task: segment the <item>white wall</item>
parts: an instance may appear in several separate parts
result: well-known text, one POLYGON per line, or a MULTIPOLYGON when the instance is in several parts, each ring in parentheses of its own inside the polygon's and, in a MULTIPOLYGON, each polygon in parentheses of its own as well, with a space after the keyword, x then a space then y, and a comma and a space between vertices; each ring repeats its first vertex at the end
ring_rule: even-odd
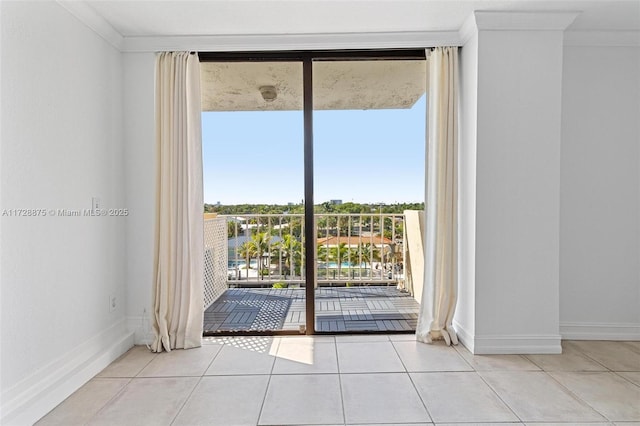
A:
POLYGON ((459 254, 458 275, 459 279, 458 298, 455 316, 455 327, 461 341, 473 352, 474 348, 475 322, 475 211, 476 154, 477 120, 478 58, 478 32, 474 29, 473 34, 460 50, 460 127, 459 150, 459 228, 458 239, 459 254))
POLYGON ((127 290, 127 306, 128 328, 136 333, 135 339, 137 344, 148 343, 152 303, 153 261, 156 182, 156 161, 154 95, 155 89, 155 55, 151 53, 124 53, 123 57, 124 75, 124 114, 126 202, 131 211, 126 228, 127 262, 126 272, 127 290))
POLYGON ((462 96, 477 105, 464 105, 462 115, 461 161, 470 169, 461 171, 461 238, 466 237, 462 244, 474 244, 475 248, 463 247, 461 253, 461 291, 460 314, 456 319, 459 327, 466 318, 468 330, 460 337, 476 353, 555 353, 560 351, 559 316, 559 251, 561 104, 563 29, 574 19, 574 14, 496 14, 476 12, 477 34, 477 75, 472 68, 476 59, 473 52, 475 40, 463 48, 462 96), (475 157, 475 183, 472 174, 475 157))
POLYGON ((593 47, 567 46, 564 53, 561 168, 560 313, 563 337, 601 339, 629 338, 640 339, 640 47, 593 47))
POLYGON ((480 31, 479 38, 476 221, 476 331, 479 338, 495 339, 487 345, 497 347, 501 338, 511 336, 516 340, 523 339, 529 351, 537 351, 535 342, 540 338, 541 349, 559 336, 559 202, 562 36, 561 31, 480 31))
POLYGON ((462 342, 477 353, 555 351, 558 337, 586 339, 640 339, 640 123, 640 47, 576 46, 578 38, 572 36, 570 45, 564 46, 561 31, 481 30, 462 47, 461 68, 460 213, 460 293, 455 320, 462 342))
POLYGON ((54 2, 2 2, 1 6, 2 47, 1 209, 45 209, 47 217, 2 217, 2 244, 0 258, 2 265, 1 333, 2 337, 2 422, 13 424, 29 423, 44 414, 131 344, 132 339, 127 337, 124 318, 126 249, 124 234, 126 219, 121 217, 52 217, 51 210, 91 208, 93 197, 99 197, 106 208, 125 208, 122 127, 122 55, 54 2), (109 297, 116 296, 117 308, 110 313, 109 297))

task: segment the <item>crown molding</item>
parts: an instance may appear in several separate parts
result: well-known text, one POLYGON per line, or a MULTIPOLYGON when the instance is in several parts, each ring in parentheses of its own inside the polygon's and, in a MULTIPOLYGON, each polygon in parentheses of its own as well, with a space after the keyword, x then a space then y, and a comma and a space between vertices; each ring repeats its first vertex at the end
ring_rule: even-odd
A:
POLYGON ((476 22, 475 13, 471 13, 465 20, 458 31, 458 35, 460 39, 462 45, 464 45, 475 35, 477 35, 478 29, 476 22))
MULTIPOLYGON (((466 19, 457 31, 445 31, 346 33, 223 35, 124 37, 116 30, 86 2, 67 0, 55 0, 66 10, 115 48, 123 52, 148 52, 182 50, 209 51, 250 51, 346 49, 423 48, 441 46, 462 46, 480 30, 565 30, 581 12, 573 11, 539 12, 535 11, 475 11, 466 19)), ((640 31, 564 31, 564 46, 601 46, 640 47, 640 31)))
POLYGON ((564 46, 615 47, 640 47, 640 31, 566 31, 564 34, 564 46))
POLYGON ((390 32, 313 34, 237 35, 188 36, 158 37, 125 37, 121 50, 125 52, 147 52, 184 50, 203 51, 260 51, 283 50, 362 49, 409 48, 424 48, 442 46, 461 46, 459 31, 440 31, 436 32, 426 31, 424 32, 390 32))
POLYGON ((56 0, 59 5, 61 6, 89 28, 118 50, 121 50, 124 42, 124 37, 118 32, 100 15, 90 6, 85 1, 56 0))
POLYGON ((550 12, 528 11, 474 11, 476 27, 480 30, 526 30, 563 31, 571 24, 580 13, 577 11, 556 11, 550 12))

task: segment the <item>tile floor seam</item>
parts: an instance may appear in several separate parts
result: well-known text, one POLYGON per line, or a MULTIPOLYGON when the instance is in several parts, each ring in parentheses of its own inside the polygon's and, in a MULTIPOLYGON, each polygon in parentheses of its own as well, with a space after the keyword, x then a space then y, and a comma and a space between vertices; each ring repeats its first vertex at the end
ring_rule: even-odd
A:
POLYGON ((621 343, 626 347, 627 347, 633 352, 640 354, 640 346, 636 346, 632 344, 628 343, 631 341, 622 341, 621 343))
POLYGON ((150 363, 156 359, 161 352, 156 352, 152 350, 150 346, 146 345, 144 345, 150 353, 154 354, 154 356, 150 358, 148 362, 131 378, 136 378, 140 377, 139 375, 148 367, 150 363))
POLYGON ((403 367, 405 373, 409 374, 409 371, 405 363, 397 349, 393 341, 390 341, 390 342, 395 353, 403 367))
POLYGON ((225 343, 224 342, 212 358, 209 363, 204 370, 201 376, 201 377, 205 377, 207 372, 215 360, 219 355, 221 353, 222 349, 225 345, 225 343))
POLYGON ((543 367, 543 366, 537 363, 532 359, 529 356, 529 354, 525 354, 521 355, 524 359, 531 363, 535 366, 538 367, 539 370, 522 370, 525 371, 546 371, 543 367))
MULTIPOLYGON (((352 372, 336 373, 338 374, 355 376, 360 375, 368 375, 373 374, 382 375, 405 374, 409 374, 411 373, 406 371, 366 371, 364 372, 352 372)), ((335 373, 323 373, 326 374, 337 374, 335 373)), ((412 373, 423 373, 421 372, 411 372, 412 373)), ((440 371, 436 372, 431 372, 434 373, 440 373, 440 371)))
MULTIPOLYGON (((272 423, 261 423, 261 419, 266 401, 270 388, 272 376, 270 374, 265 391, 265 396, 261 405, 260 412, 256 426, 280 426, 289 425, 293 426, 312 425, 316 424, 329 425, 336 425, 339 423, 332 422, 310 423, 299 422, 293 423, 284 422, 272 423)), ((336 376, 339 385, 340 381, 340 373, 328 373, 322 375, 331 376, 336 376)), ((314 373, 307 373, 300 375, 295 375, 296 376, 315 377, 321 375, 314 373)), ((284 375, 279 375, 278 378, 295 376, 290 374, 286 374, 284 375)), ((343 396, 340 388, 341 405, 343 402, 343 396)), ((343 411, 343 419, 344 417, 344 409, 343 411)))
POLYGON ((475 373, 488 388, 495 394, 496 398, 504 404, 507 408, 518 420, 521 424, 525 424, 525 422, 508 403, 504 400, 493 386, 487 381, 484 376, 474 369, 473 373, 475 373))
MULTIPOLYGON (((465 358, 458 348, 459 344, 460 345, 466 349, 466 347, 460 343, 459 343, 455 345, 451 345, 456 352, 459 357, 473 370, 471 371, 477 372, 476 368, 465 358)), ((470 354, 473 356, 474 356, 474 354, 470 354)))
POLYGON ((636 373, 636 371, 633 371, 629 372, 613 372, 615 375, 623 379, 629 383, 635 386, 640 388, 640 383, 636 383, 630 379, 620 374, 621 373, 636 373))
MULTIPOLYGON (((276 362, 280 348, 282 341, 282 339, 277 339, 273 338, 272 344, 277 341, 276 348, 275 347, 273 358, 274 358, 269 372, 269 373, 270 378, 273 374, 275 367, 276 362)), ((269 355, 271 354, 267 352, 265 352, 269 355)))
POLYGON ((127 388, 133 379, 133 378, 130 377, 125 385, 102 405, 102 407, 93 414, 83 425, 89 425, 93 419, 97 417, 111 402, 127 388))
POLYGON ((170 426, 174 425, 175 422, 178 417, 195 391, 195 390, 201 382, 204 376, 200 376, 199 380, 197 381, 185 399, 169 424, 170 426))
MULTIPOLYGON (((555 382, 566 392, 573 398, 578 401, 590 408, 608 422, 613 423, 613 420, 608 418, 607 416, 598 410, 566 386, 558 380, 549 372, 543 371, 544 374, 555 382)), ((614 372, 609 371, 607 372, 567 372, 565 373, 582 374, 582 375, 589 374, 601 374, 603 373, 610 374, 614 372)))
POLYGON ((336 362, 337 372, 339 384, 340 393, 340 397, 342 409, 343 425, 346 425, 346 413, 344 401, 344 395, 342 381, 342 374, 340 368, 340 361, 338 353, 338 345, 337 341, 334 336, 334 350, 336 358, 336 362))
MULTIPOLYGON (((265 390, 260 407, 256 421, 256 426, 260 425, 260 420, 262 416, 267 396, 273 375, 273 371, 275 364, 275 358, 272 364, 270 372, 268 375, 267 384, 266 382, 265 390)), ((278 349, 279 349, 281 341, 279 339, 278 342, 278 349)), ((276 351, 276 357, 277 355, 277 349, 276 351)))
POLYGON ((420 400, 432 424, 435 424, 434 418, 431 412, 428 407, 426 402, 423 397, 421 393, 418 389, 416 384, 415 383, 411 374, 407 372, 406 374, 408 375, 410 381, 420 400))
MULTIPOLYGON (((620 378, 628 382, 633 386, 640 387, 639 385, 627 379, 626 377, 622 376, 615 371, 595 371, 593 372, 555 372, 558 373, 570 373, 584 375, 597 375, 606 374, 615 376, 620 378)), ((634 420, 625 420, 621 421, 610 419, 603 413, 602 413, 590 404, 585 401, 583 401, 597 413, 602 416, 611 424, 619 425, 621 424, 623 425, 628 423, 636 425, 634 424, 638 423, 634 420)))
MULTIPOLYGON (((603 363, 598 361, 598 360, 591 356, 584 350, 578 346, 575 349, 587 358, 592 361, 599 365, 605 369, 609 372, 613 372, 613 370, 611 369, 603 363)), ((569 339, 568 342, 570 342, 569 339)))
POLYGON ((346 425, 346 412, 344 400, 344 395, 342 381, 342 374, 339 373, 337 374, 338 378, 338 382, 340 393, 340 397, 342 412, 343 425, 346 425))
POLYGON ((202 377, 201 375, 187 374, 183 375, 164 375, 148 376, 134 377, 130 379, 147 379, 151 380, 168 379, 190 378, 198 378, 202 377))

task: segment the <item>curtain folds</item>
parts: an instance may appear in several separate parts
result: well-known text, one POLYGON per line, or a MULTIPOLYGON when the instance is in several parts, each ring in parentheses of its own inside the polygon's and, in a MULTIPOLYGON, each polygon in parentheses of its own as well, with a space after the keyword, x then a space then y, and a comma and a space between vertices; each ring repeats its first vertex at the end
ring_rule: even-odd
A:
POLYGON ((429 57, 428 106, 428 137, 426 154, 425 223, 424 249, 425 253, 425 274, 421 308, 416 331, 417 340, 425 342, 442 339, 449 345, 459 343, 452 324, 457 298, 457 246, 458 128, 458 47, 439 47, 432 50, 429 57))
POLYGON ((204 257, 201 122, 200 66, 198 56, 187 52, 161 52, 156 57, 156 119, 157 177, 154 276, 154 288, 153 295, 154 309, 153 326, 155 338, 151 349, 156 352, 167 351, 178 348, 200 347, 203 327, 203 261, 204 257))

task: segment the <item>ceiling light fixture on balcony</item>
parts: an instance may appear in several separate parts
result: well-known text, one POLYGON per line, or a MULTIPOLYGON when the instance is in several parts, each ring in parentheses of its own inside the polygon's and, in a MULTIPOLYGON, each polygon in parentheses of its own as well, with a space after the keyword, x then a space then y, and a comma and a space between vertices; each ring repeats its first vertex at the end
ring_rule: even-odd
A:
POLYGON ((261 86, 259 89, 261 94, 263 98, 266 102, 273 102, 277 97, 277 92, 275 87, 273 86, 261 86))

